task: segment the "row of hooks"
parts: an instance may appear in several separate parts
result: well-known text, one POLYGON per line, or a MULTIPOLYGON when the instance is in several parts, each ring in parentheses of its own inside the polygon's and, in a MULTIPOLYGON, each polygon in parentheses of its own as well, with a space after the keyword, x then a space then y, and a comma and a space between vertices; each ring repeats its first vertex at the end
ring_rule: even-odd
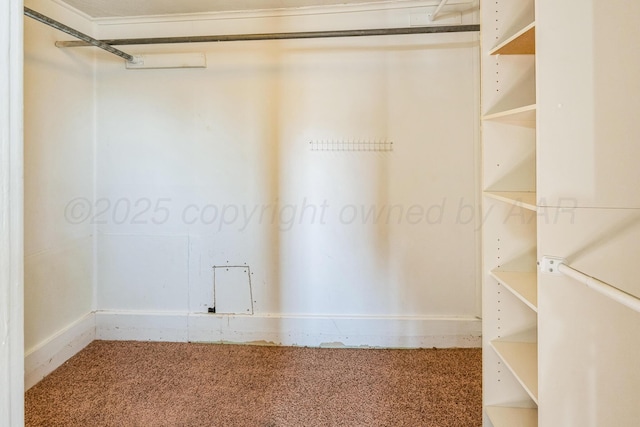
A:
POLYGON ((321 140, 317 141, 309 141, 311 151, 365 151, 388 152, 393 151, 393 142, 389 141, 367 140, 321 140))

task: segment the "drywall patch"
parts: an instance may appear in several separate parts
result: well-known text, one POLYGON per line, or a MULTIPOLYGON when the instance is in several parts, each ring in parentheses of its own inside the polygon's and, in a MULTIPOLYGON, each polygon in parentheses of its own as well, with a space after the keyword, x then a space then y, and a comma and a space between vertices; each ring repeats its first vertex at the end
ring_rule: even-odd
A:
POLYGON ((214 266, 214 283, 213 304, 214 312, 220 314, 254 314, 253 304, 250 267, 246 265, 242 266, 230 266, 214 266))

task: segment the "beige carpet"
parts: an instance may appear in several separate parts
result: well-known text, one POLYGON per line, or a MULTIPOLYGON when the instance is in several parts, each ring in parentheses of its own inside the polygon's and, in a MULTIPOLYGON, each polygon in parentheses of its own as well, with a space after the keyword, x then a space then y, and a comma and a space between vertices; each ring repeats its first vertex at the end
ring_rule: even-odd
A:
POLYGON ((481 351, 477 349, 382 350, 374 349, 327 349, 203 344, 95 341, 26 393, 26 426, 33 426, 270 426, 412 426, 481 426, 481 351))

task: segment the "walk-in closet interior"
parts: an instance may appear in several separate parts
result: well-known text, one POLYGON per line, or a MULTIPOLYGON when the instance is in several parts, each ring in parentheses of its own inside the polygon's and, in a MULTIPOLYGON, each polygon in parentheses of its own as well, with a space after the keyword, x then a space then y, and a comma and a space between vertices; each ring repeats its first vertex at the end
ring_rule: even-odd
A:
POLYGON ((483 347, 483 426, 635 426, 640 418, 640 191, 640 50, 639 3, 634 1, 464 0, 225 0, 214 1, 26 0, 2 5, 2 85, 2 240, 0 425, 21 425, 22 394, 94 340, 197 342, 323 347, 429 348, 483 347))

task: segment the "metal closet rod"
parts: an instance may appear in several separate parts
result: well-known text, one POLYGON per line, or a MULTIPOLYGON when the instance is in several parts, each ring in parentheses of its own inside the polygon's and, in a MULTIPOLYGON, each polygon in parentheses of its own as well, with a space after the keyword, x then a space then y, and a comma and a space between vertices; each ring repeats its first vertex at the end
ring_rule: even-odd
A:
POLYGON ((60 48, 67 47, 94 46, 125 59, 130 62, 135 62, 134 56, 113 47, 115 45, 139 45, 212 42, 275 40, 349 37, 400 35, 462 32, 476 32, 480 30, 480 25, 429 26, 415 27, 324 31, 247 34, 199 36, 120 39, 98 40, 31 9, 24 6, 24 14, 29 17, 79 39, 81 41, 58 41, 54 44, 60 48))
MULTIPOLYGON (((350 37, 399 35, 465 32, 476 32, 480 30, 480 25, 472 25, 438 26, 431 26, 396 28, 322 31, 248 34, 172 37, 141 38, 123 39, 100 40, 109 45, 138 45, 163 44, 214 42, 243 41, 278 40, 350 37)), ((54 44, 58 47, 77 47, 90 45, 90 43, 82 41, 59 41, 54 44)))
POLYGON ((91 37, 68 26, 24 6, 24 14, 29 17, 68 34, 82 40, 83 45, 91 45, 99 48, 125 59, 130 62, 133 62, 135 58, 131 55, 113 47, 109 44, 91 37))

